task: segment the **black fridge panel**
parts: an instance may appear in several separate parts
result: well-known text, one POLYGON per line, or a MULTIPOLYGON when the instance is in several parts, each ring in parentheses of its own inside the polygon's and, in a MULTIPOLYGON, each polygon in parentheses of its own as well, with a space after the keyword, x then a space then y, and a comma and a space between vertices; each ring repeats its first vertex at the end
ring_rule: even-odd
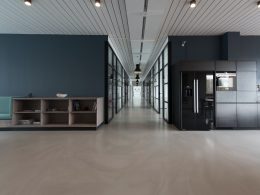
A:
POLYGON ((240 91, 256 91, 256 72, 237 72, 237 90, 240 91))
POLYGON ((181 92, 182 96, 182 118, 181 116, 182 129, 191 130, 208 130, 213 126, 214 122, 214 77, 213 72, 182 72, 182 88, 181 92))
POLYGON ((241 128, 256 128, 257 126, 257 104, 237 104, 237 113, 238 127, 241 128))
POLYGON ((235 102, 234 104, 216 104, 216 127, 221 128, 233 128, 237 127, 237 118, 236 114, 237 110, 235 102))

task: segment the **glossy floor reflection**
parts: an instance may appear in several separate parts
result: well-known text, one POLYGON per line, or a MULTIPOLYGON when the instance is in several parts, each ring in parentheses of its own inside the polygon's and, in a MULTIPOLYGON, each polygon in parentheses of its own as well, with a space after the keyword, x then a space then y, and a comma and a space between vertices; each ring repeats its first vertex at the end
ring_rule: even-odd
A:
POLYGON ((162 122, 159 115, 155 114, 151 109, 143 108, 126 108, 117 116, 110 125, 104 125, 99 131, 46 131, 0 132, 0 195, 174 195, 260 195, 260 131, 227 131, 185 132, 177 131, 172 127, 162 122))

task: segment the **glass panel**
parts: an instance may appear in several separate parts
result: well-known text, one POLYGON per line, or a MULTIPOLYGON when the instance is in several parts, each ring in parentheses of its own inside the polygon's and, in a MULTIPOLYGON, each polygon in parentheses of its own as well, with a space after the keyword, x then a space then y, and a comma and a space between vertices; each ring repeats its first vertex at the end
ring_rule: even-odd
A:
POLYGON ((108 48, 108 62, 111 66, 112 64, 112 60, 113 56, 112 58, 113 54, 112 50, 109 46, 108 48))
POLYGON ((158 60, 157 60, 154 66, 154 74, 158 73, 158 60))
POLYGON ((164 67, 164 83, 168 83, 168 65, 164 67))
POLYGON ((168 118, 168 103, 164 103, 164 119, 168 120, 169 116, 168 118))
POLYGON ((164 53, 164 65, 168 64, 168 44, 165 48, 164 53))
POLYGON ((159 58, 159 63, 160 61, 159 66, 159 70, 161 70, 163 66, 163 54, 161 54, 159 58))
POLYGON ((168 102, 168 84, 165 84, 164 87, 164 101, 168 102))

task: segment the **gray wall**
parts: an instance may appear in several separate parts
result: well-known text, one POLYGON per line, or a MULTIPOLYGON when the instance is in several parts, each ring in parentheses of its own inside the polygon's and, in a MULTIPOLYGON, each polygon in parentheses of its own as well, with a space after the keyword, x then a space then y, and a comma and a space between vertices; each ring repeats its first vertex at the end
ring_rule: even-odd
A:
POLYGON ((58 92, 68 93, 71 96, 104 96, 105 70, 105 47, 107 40, 107 36, 74 36, 52 35, 2 35, 0 37, 0 96, 24 96, 31 92, 35 96, 54 96, 58 92))

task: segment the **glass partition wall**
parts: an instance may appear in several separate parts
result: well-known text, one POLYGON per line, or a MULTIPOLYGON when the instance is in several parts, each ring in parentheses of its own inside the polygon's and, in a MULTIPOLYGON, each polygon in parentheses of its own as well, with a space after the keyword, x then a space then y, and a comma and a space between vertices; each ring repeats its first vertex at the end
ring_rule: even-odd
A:
POLYGON ((120 111, 128 101, 128 90, 129 78, 121 63, 111 47, 108 44, 107 51, 107 58, 106 75, 105 86, 106 84, 105 103, 105 122, 108 123, 112 120, 116 113, 120 112, 120 111))
POLYGON ((149 97, 150 98, 145 98, 148 104, 150 104, 153 109, 158 113, 168 122, 169 122, 169 94, 168 96, 169 90, 169 71, 168 60, 169 62, 168 55, 168 50, 169 52, 168 45, 163 49, 163 50, 155 62, 150 71, 144 81, 147 89, 143 92, 145 92, 145 97, 149 97))

